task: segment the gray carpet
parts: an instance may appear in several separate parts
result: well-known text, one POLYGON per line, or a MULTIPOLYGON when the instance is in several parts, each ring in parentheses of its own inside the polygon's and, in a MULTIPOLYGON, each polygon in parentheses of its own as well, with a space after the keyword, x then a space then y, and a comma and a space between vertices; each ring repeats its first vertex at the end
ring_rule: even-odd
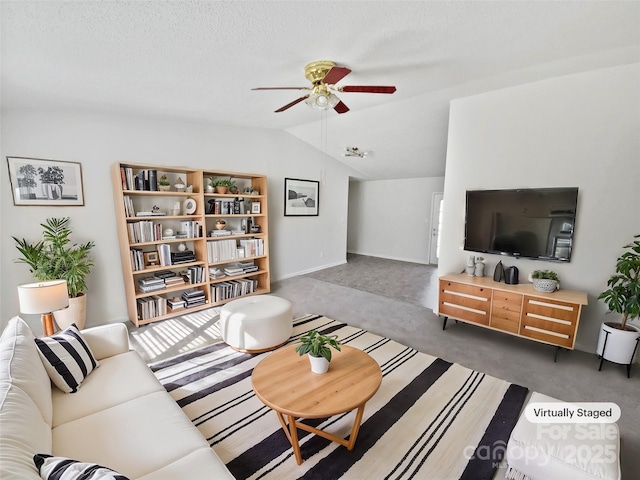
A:
MULTIPOLYGON (((446 330, 442 332, 442 320, 434 315, 431 307, 435 302, 422 307, 419 298, 399 299, 368 292, 340 284, 348 277, 357 278, 359 269, 364 272, 368 264, 379 262, 371 257, 350 256, 347 264, 322 270, 323 280, 316 278, 321 272, 296 277, 273 283, 271 293, 290 300, 294 307, 294 317, 315 313, 367 330, 443 359, 566 401, 586 402, 591 401, 609 401, 617 403, 623 412, 619 423, 622 437, 621 452, 623 478, 637 478, 640 471, 640 411, 639 395, 640 365, 635 365, 628 380, 624 367, 606 363, 602 371, 598 372, 598 360, 595 355, 577 351, 559 353, 557 363, 553 362, 554 348, 545 345, 462 323, 449 322, 446 330), (346 274, 342 270, 354 269, 346 274)), ((194 328, 177 323, 169 327, 161 327, 164 321, 136 329, 132 326, 132 333, 147 331, 148 343, 157 350, 145 357, 156 361, 176 355, 191 345, 203 345, 212 342, 212 335, 204 325, 194 328), (165 332, 157 332, 161 328, 168 331, 180 345, 180 349, 171 348, 171 339, 164 338, 165 332)), ((406 262, 385 261, 385 270, 377 275, 364 275, 368 282, 360 282, 361 288, 380 289, 388 294, 394 290, 387 280, 393 276, 394 264, 407 275, 406 262)), ((416 271, 425 270, 414 281, 419 283, 433 273, 433 267, 415 264, 416 271)), ((435 298, 438 287, 432 281, 427 298, 435 298)), ((132 334, 132 346, 140 351, 138 346, 132 334)))

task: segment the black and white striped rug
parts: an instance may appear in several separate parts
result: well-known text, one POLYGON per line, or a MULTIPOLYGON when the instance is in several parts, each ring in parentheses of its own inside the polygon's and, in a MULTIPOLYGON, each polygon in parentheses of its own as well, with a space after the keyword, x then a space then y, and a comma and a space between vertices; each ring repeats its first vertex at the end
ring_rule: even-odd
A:
MULTIPOLYGON (((150 366, 157 377, 209 442, 213 449, 237 479, 430 479, 457 479, 490 480, 502 459, 510 433, 516 422, 527 394, 527 389, 420 352, 378 335, 317 315, 310 315, 294 321, 294 332, 289 342, 296 342, 301 335, 313 329, 338 335, 342 343, 357 347, 370 354, 381 366, 383 377, 380 389, 366 405, 361 428, 354 449, 350 452, 344 447, 303 431, 298 431, 304 464, 297 465, 292 449, 275 414, 253 394, 250 378, 253 367, 269 353, 254 355, 236 352, 221 342, 150 366)), ((350 432, 355 412, 325 419, 305 420, 308 423, 346 438, 350 432)))

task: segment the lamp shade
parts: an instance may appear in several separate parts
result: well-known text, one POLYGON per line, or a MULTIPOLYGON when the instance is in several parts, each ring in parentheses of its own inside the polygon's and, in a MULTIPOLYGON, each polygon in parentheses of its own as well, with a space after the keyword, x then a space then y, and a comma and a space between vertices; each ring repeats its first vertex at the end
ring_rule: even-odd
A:
POLYGON ((17 287, 20 307, 21 312, 27 314, 40 314, 47 313, 66 308, 69 304, 67 284, 65 280, 54 280, 22 285, 17 287))

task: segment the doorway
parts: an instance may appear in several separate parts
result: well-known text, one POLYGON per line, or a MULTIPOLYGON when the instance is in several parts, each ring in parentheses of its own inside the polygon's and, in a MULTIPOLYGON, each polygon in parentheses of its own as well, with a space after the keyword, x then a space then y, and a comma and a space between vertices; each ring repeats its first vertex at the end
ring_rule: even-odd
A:
POLYGON ((442 214, 443 196, 442 191, 437 193, 433 193, 432 200, 431 225, 430 252, 429 250, 429 263, 434 265, 438 264, 440 249, 442 214))

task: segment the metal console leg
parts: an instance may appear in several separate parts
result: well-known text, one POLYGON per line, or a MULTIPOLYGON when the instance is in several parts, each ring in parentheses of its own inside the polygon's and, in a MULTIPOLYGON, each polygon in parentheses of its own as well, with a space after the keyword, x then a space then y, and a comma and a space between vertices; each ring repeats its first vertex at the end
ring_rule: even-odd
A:
POLYGON ((449 317, 445 316, 443 322, 442 330, 445 330, 446 328, 446 326, 448 318, 449 317))

